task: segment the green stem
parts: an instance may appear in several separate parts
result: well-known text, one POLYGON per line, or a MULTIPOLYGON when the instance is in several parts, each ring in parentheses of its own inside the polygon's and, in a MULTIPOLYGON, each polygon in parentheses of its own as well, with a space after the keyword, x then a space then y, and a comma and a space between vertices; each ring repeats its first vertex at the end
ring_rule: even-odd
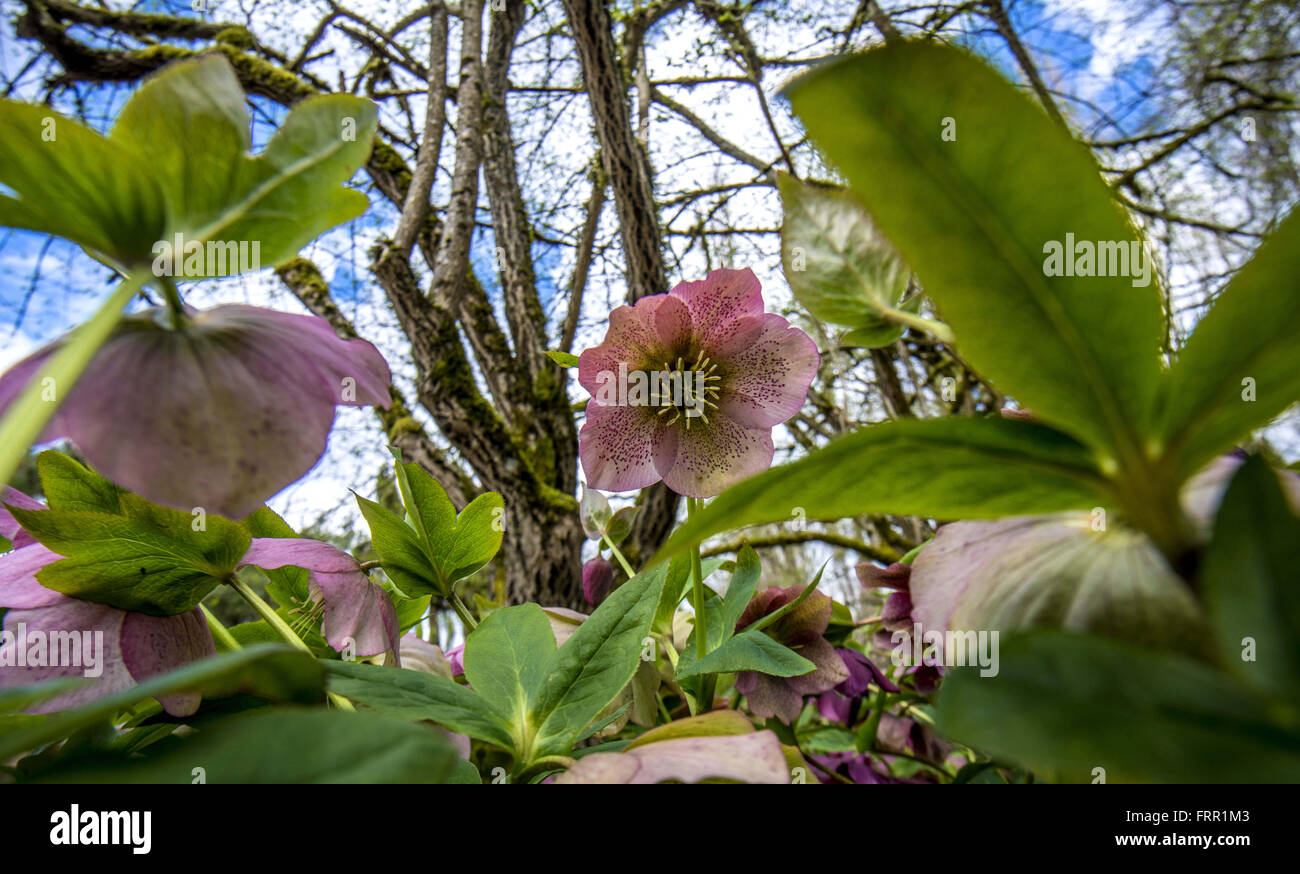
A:
POLYGON ((227 649, 232 651, 242 649, 241 645, 206 605, 199 604, 212 636, 227 649))
POLYGON ((123 310, 149 277, 145 275, 131 275, 123 280, 96 314, 77 331, 33 376, 0 422, 0 483, 8 482, 78 379, 116 326, 123 310), (53 398, 47 399, 46 380, 52 380, 53 398))
POLYGON ((449 600, 452 607, 465 626, 467 635, 476 628, 478 623, 473 617, 471 613, 458 594, 453 590, 450 594, 449 600))
MULTIPOLYGON (((285 642, 314 658, 314 654, 308 646, 276 612, 269 604, 260 597, 242 580, 232 574, 226 581, 252 607, 285 642)), ((341 710, 354 711, 354 707, 349 700, 333 692, 327 692, 328 699, 341 710)))
POLYGON ((636 574, 628 561, 614 543, 609 539, 608 535, 602 535, 603 542, 608 546, 612 554, 617 560, 627 575, 630 580, 636 574))
MULTIPOLYGON (((706 605, 706 597, 704 589, 700 546, 697 542, 692 549, 691 560, 692 589, 696 618, 696 627, 695 631, 697 660, 703 660, 708 653, 706 605)), ((696 708, 697 714, 709 712, 712 708, 716 686, 716 674, 701 674, 700 691, 696 708)), ((687 516, 689 521, 699 512, 700 504, 698 499, 687 497, 687 516)))

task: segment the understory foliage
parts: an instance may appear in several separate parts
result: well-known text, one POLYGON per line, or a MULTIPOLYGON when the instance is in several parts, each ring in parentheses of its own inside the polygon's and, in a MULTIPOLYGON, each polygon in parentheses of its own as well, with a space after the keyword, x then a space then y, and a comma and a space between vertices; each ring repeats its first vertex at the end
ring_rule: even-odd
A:
POLYGON ((596 554, 574 578, 590 612, 565 603, 465 595, 467 582, 498 558, 513 523, 509 497, 487 489, 466 501, 395 444, 389 500, 354 497, 370 537, 364 557, 296 531, 264 503, 321 459, 338 405, 392 407, 389 365, 369 342, 340 335, 326 319, 231 304, 200 310, 185 304, 177 284, 245 269, 207 262, 208 242, 255 241, 266 264, 289 265, 306 242, 367 209, 366 197, 346 184, 375 153, 378 119, 372 102, 352 95, 306 96, 254 156, 239 74, 222 53, 177 60, 146 80, 105 135, 58 116, 56 141, 42 139, 49 108, 0 101, 0 223, 70 239, 120 276, 96 316, 0 376, 0 474, 7 483, 35 444, 69 441, 39 454, 32 494, 7 486, 0 515, 0 765, 14 782, 190 782, 201 763, 205 781, 938 783, 1300 780, 1300 485, 1267 454, 1242 448, 1300 398, 1300 215, 1282 220, 1172 355, 1159 279, 1140 270, 1144 239, 1069 129, 979 58, 941 42, 892 39, 883 47, 837 58, 791 82, 783 93, 841 185, 781 175, 783 269, 803 313, 840 328, 852 348, 885 349, 910 332, 945 348, 1013 405, 1003 412, 893 421, 856 428, 788 463, 774 464, 773 429, 800 413, 823 359, 811 334, 768 308, 756 273, 735 263, 611 310, 602 341, 578 353, 555 348, 534 375, 562 383, 569 368, 589 395, 577 443, 587 489, 552 501, 562 524, 594 541, 596 554), (724 557, 704 555, 706 540, 793 517, 913 516, 941 525, 919 546, 854 569, 881 609, 864 615, 820 590, 825 568, 789 586, 749 544, 724 557), (686 516, 654 555, 625 551, 644 505, 613 508, 602 491, 634 492, 661 482, 685 502, 686 516), (465 640, 446 652, 417 633, 435 603, 454 610, 465 640), (259 618, 227 626, 208 606, 219 591, 235 591, 259 618), (156 244, 179 236, 195 244, 177 276, 158 273, 156 244), (636 372, 659 374, 639 402, 608 380, 636 372), (157 290, 162 306, 128 309, 141 287, 157 290), (1044 261, 1063 246, 1069 270, 1044 261))

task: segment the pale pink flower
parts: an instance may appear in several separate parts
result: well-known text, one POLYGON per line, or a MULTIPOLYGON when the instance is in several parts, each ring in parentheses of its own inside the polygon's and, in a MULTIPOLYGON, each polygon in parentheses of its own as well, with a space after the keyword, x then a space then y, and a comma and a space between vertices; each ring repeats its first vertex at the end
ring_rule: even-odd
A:
POLYGON ((759 281, 751 270, 719 269, 702 281, 683 282, 666 294, 648 296, 612 312, 604 341, 580 354, 579 381, 592 395, 580 435, 580 454, 589 487, 610 491, 636 490, 661 480, 676 493, 698 498, 716 495, 735 482, 769 468, 773 457, 772 428, 797 414, 819 366, 820 357, 812 338, 778 315, 765 312, 759 281), (660 374, 683 387, 675 392, 658 379, 660 374), (649 397, 639 389, 651 385, 649 397))

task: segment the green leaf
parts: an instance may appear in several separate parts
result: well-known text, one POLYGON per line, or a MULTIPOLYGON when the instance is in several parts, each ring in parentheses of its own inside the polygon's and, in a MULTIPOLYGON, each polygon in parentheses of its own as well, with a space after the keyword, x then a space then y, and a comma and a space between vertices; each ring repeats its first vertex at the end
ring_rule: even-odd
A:
POLYGON ((555 638, 549 621, 540 606, 530 603, 499 609, 487 616, 467 637, 464 654, 465 677, 471 687, 497 711, 508 715, 514 736, 518 739, 526 736, 528 714, 546 676, 545 671, 556 650, 555 638))
POLYGON ((551 359, 561 366, 567 368, 577 367, 579 363, 579 356, 559 350, 547 350, 546 353, 551 359))
POLYGON ((1300 399, 1300 291, 1294 279, 1300 272, 1300 210, 1293 211, 1225 288, 1178 355, 1168 379, 1167 402, 1161 434, 1166 453, 1173 455, 1179 478, 1189 477, 1214 457, 1300 399))
POLYGON ((956 668, 946 675, 938 704, 938 727, 945 736, 970 745, 1002 761, 1015 762, 1050 780, 1092 782, 1095 768, 1104 768, 1106 782, 1196 782, 1267 783, 1300 781, 1300 742, 1294 705, 1289 731, 1273 719, 1268 708, 1236 681, 1189 659, 1116 641, 1061 632, 1036 632, 1003 639, 998 674, 981 678, 978 668, 956 668))
MULTIPOLYGON (((184 242, 258 242, 260 261, 270 266, 292 258, 302 246, 321 233, 364 212, 368 202, 360 192, 342 187, 369 156, 377 123, 376 107, 368 101, 348 95, 313 96, 297 104, 260 155, 250 158, 249 123, 241 87, 227 59, 216 55, 172 64, 146 81, 120 113, 110 139, 144 158, 169 204, 169 223, 161 239, 170 243, 175 234, 183 235, 184 242)), ((238 262, 222 265, 205 258, 200 269, 192 271, 176 251, 176 274, 190 279, 238 274, 238 262)))
POLYGON ((330 690, 379 713, 411 720, 432 720, 451 730, 508 749, 516 747, 510 731, 508 718, 490 705, 487 700, 470 689, 442 677, 412 670, 341 661, 322 661, 328 670, 330 690))
POLYGON ((383 506, 358 495, 356 501, 369 527, 374 551, 384 570, 400 590, 407 596, 446 594, 440 587, 440 582, 433 569, 424 547, 414 529, 395 514, 383 506))
POLYGON ((124 517, 85 511, 48 510, 44 511, 11 510, 16 519, 37 541, 65 558, 46 566, 36 575, 40 584, 75 598, 159 616, 175 615, 192 609, 233 571, 248 550, 251 538, 244 526, 215 515, 206 517, 205 530, 194 530, 195 518, 189 513, 156 506, 135 495, 123 492, 120 497, 124 517))
MULTIPOLYGON (((474 573, 492 559, 499 550, 503 533, 501 521, 504 503, 499 494, 490 492, 479 495, 458 515, 443 487, 417 463, 405 463, 396 461, 396 478, 416 539, 436 582, 432 593, 448 595, 454 583, 474 573)), ((426 570, 420 575, 429 578, 426 570)), ((406 590, 408 595, 416 591, 406 590)))
POLYGON ((1257 456, 1247 460, 1231 481, 1219 510, 1212 538, 1204 552, 1200 568, 1200 580, 1222 661, 1235 674, 1256 688, 1294 701, 1300 698, 1300 587, 1297 583, 1297 570, 1300 566, 1300 520, 1295 516, 1279 484, 1277 475, 1263 459, 1257 456), (1243 658, 1249 642, 1251 660, 1243 658))
POLYGON ((533 711, 533 721, 537 728, 533 759, 548 755, 564 755, 570 751, 577 736, 625 687, 636 670, 643 640, 647 636, 667 575, 668 565, 662 564, 638 574, 616 589, 577 629, 547 663, 545 680, 533 711))
POLYGON ((727 640, 699 661, 694 661, 694 652, 689 646, 679 662, 676 674, 678 680, 702 674, 749 671, 756 671, 778 677, 791 677, 806 674, 815 669, 814 663, 760 631, 745 631, 727 640))
POLYGON ((815 142, 848 178, 852 189, 916 273, 959 340, 965 359, 1042 419, 1072 433, 1126 466, 1145 458, 1137 425, 1147 422, 1156 395, 1163 322, 1156 286, 1137 287, 1125 276, 1047 276, 1045 268, 1047 244, 1071 240, 1128 244, 1137 240, 1134 228, 1114 203, 1090 153, 990 66, 960 49, 933 43, 901 42, 819 67, 786 89, 793 105, 815 142), (955 140, 944 140, 945 119, 955 121, 955 140), (898 87, 910 81, 924 87, 898 87))
POLYGON ((652 626, 656 632, 671 636, 673 620, 690 580, 691 556, 684 553, 675 557, 669 565, 652 626))
POLYGON ((53 510, 86 511, 118 515, 122 513, 121 498, 125 491, 68 455, 54 450, 46 450, 38 455, 37 468, 47 505, 53 510))
POLYGON ((0 184, 16 192, 17 199, 0 193, 0 226, 16 227, 65 237, 123 268, 146 266, 151 260, 151 246, 165 233, 166 203, 146 164, 137 155, 77 122, 59 115, 46 106, 0 100, 0 126, 6 133, 0 140, 0 184))
POLYGON ((906 320, 916 320, 899 307, 911 274, 907 266, 858 201, 850 193, 828 186, 802 182, 784 173, 777 179, 784 210, 782 229, 782 259, 785 275, 797 300, 818 320, 854 328, 845 339, 846 345, 874 347, 888 345, 903 334, 906 320))
POLYGON ((0 760, 9 760, 14 756, 108 719, 141 701, 161 696, 195 691, 206 697, 216 698, 243 693, 279 701, 298 703, 323 702, 324 673, 314 659, 281 643, 249 647, 192 663, 175 671, 153 677, 140 684, 108 695, 78 709, 54 715, 28 728, 0 734, 0 760))
POLYGON ((734 633, 737 622, 754 596, 761 573, 761 566, 758 554, 746 543, 737 554, 736 566, 724 597, 720 613, 721 625, 725 635, 729 636, 734 633))
POLYGON ((446 737, 425 727, 376 714, 287 708, 256 711, 207 723, 193 736, 168 745, 165 751, 145 758, 106 765, 73 767, 42 773, 39 783, 116 783, 187 784, 195 781, 197 768, 205 782, 215 784, 254 784, 439 783, 468 782, 455 749, 446 737))
POLYGON ((489 492, 476 496, 458 516, 442 485, 418 464, 397 462, 397 478, 407 511, 423 541, 429 558, 446 593, 455 582, 474 573, 492 559, 499 550, 503 534, 501 519, 504 503, 500 494, 489 492))
POLYGON ((789 521, 795 508, 802 508, 807 519, 834 519, 872 513, 927 516, 941 519, 985 518, 1112 505, 1114 500, 1089 451, 1069 437, 1047 427, 1014 420, 953 418, 937 420, 902 420, 866 427, 836 440, 793 463, 774 468, 728 489, 673 534, 655 560, 660 560, 721 531, 754 524, 789 521))

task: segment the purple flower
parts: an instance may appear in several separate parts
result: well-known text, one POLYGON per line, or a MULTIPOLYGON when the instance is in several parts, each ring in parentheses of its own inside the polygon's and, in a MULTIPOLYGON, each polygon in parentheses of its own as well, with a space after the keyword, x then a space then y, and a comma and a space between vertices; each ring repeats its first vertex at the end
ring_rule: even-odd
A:
MULTIPOLYGON (((823 636, 831 618, 832 600, 821 592, 813 592, 791 612, 764 628, 763 632, 814 663, 814 670, 805 675, 785 678, 749 671, 736 674, 735 688, 746 696, 751 713, 764 718, 776 717, 786 724, 792 724, 802 709, 804 696, 822 693, 849 679, 850 673, 839 653, 823 636)), ((804 591, 805 585, 785 588, 768 588, 756 593, 737 622, 737 631, 793 601, 804 591)))
POLYGON ((322 609, 321 632, 331 647, 362 658, 393 651, 400 666, 400 648, 396 610, 384 589, 373 582, 353 557, 327 543, 306 538, 254 538, 240 565, 250 565, 269 570, 291 565, 308 570, 310 600, 322 609))
MULTIPOLYGON (((365 340, 341 340, 325 319, 241 305, 228 305, 193 313, 179 328, 166 327, 162 309, 127 315, 68 393, 42 439, 69 438, 106 477, 156 503, 186 509, 197 506, 238 520, 256 509, 268 498, 306 473, 323 454, 337 405, 390 405, 389 370, 380 353, 365 340)), ((0 415, 49 357, 61 346, 62 339, 25 358, 0 377, 0 415)))
POLYGON ((679 494, 698 498, 716 495, 732 484, 769 467, 774 453, 770 430, 798 412, 821 361, 813 340, 778 315, 764 312, 760 284, 751 270, 713 270, 705 280, 681 283, 668 293, 648 296, 613 311, 604 341, 580 355, 579 381, 592 395, 580 435, 580 455, 589 486, 609 491, 632 491, 660 481, 679 494))
POLYGON ((582 577, 582 588, 586 602, 594 607, 599 605, 608 596, 613 584, 615 573, 615 566, 601 556, 597 556, 584 563, 582 577))
POLYGON ((859 701, 867 694, 869 685, 873 683, 889 692, 899 692, 898 687, 863 653, 855 649, 836 646, 836 651, 848 671, 849 677, 830 690, 820 694, 817 704, 819 711, 823 717, 830 721, 848 724, 857 710, 859 701))
POLYGON ((464 671, 463 660, 465 644, 462 643, 446 651, 445 655, 452 668, 453 677, 463 675, 464 671))
MULTIPOLYGON (((69 597, 39 584, 36 573, 62 557, 41 545, 14 524, 10 514, 1 513, 0 532, 20 547, 0 555, 0 608, 7 608, 3 621, 3 638, 0 642, 0 689, 67 677, 85 677, 90 683, 31 707, 30 712, 45 713, 69 709, 216 653, 205 619, 197 608, 178 615, 159 617, 69 597)), ((197 711, 201 698, 196 692, 161 696, 160 703, 172 716, 188 716, 197 711)), ((12 505, 44 510, 44 505, 8 488, 4 499, 12 505)))

